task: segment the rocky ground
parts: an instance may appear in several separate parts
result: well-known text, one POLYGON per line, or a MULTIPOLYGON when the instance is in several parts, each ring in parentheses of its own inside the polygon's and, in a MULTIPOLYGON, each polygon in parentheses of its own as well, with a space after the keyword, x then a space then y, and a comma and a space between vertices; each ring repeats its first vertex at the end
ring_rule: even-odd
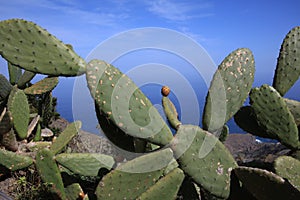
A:
MULTIPOLYGON (((239 165, 250 166, 258 166, 267 169, 272 170, 272 163, 278 156, 290 154, 290 150, 286 148, 282 145, 278 143, 262 143, 257 141, 255 137, 249 134, 230 134, 226 140, 225 145, 233 155, 239 165)), ((121 162, 127 159, 132 159, 135 155, 129 154, 125 152, 118 148, 105 138, 83 131, 81 131, 69 144, 69 150, 72 152, 80 152, 99 153, 108 154, 113 156, 117 162, 121 162)), ((16 176, 11 176, 5 177, 0 174, 0 200, 9 198, 4 194, 7 194, 13 198, 15 198, 15 194, 16 188, 17 183, 16 176)), ((67 126, 68 122, 63 119, 58 119, 50 126, 57 129, 62 130, 67 126)))

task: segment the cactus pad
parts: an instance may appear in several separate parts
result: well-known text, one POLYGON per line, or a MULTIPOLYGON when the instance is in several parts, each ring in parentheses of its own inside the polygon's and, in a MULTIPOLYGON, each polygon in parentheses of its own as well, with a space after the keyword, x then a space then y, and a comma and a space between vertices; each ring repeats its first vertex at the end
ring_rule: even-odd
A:
POLYGON ((114 159, 111 156, 107 155, 87 153, 64 153, 57 155, 55 159, 58 163, 72 171, 73 173, 78 174, 85 176, 97 176, 100 169, 102 168, 106 168, 109 170, 113 167, 114 163, 114 159))
POLYGON ((171 131, 158 112, 153 106, 150 101, 133 82, 132 80, 116 68, 102 61, 96 60, 92 60, 87 66, 87 71, 86 75, 88 84, 91 94, 102 113, 123 131, 129 135, 147 140, 158 145, 167 145, 173 138, 171 131))
POLYGON ((8 68, 9 76, 9 80, 12 85, 15 85, 18 81, 20 77, 22 74, 22 69, 17 66, 12 64, 13 63, 8 62, 8 68))
POLYGON ((71 124, 69 124, 66 128, 56 139, 51 146, 50 149, 54 155, 58 153, 70 142, 73 137, 77 135, 81 127, 81 123, 80 121, 76 121, 71 124))
POLYGON ((287 179, 292 185, 300 191, 300 161, 292 157, 288 156, 280 156, 282 157, 278 157, 275 161, 274 167, 277 174, 282 177, 287 179))
POLYGON ((12 86, 8 80, 1 74, 0 75, 0 101, 2 101, 7 98, 11 91, 13 87, 12 86))
POLYGON ((253 88, 250 94, 250 103, 255 113, 257 119, 260 126, 264 127, 265 131, 274 138, 278 140, 283 144, 290 148, 295 149, 300 148, 300 145, 298 133, 298 129, 293 116, 289 110, 284 100, 276 90, 272 86, 264 85, 259 88, 253 88))
POLYGON ((245 188, 257 199, 261 200, 280 199, 285 199, 294 200, 300 198, 300 192, 281 177, 273 173, 266 170, 256 168, 244 167, 239 167, 235 169, 234 168, 234 172, 242 183, 245 188))
POLYGON ((182 124, 178 119, 178 114, 175 106, 172 102, 167 96, 163 96, 162 100, 162 104, 164 109, 165 115, 166 115, 168 120, 173 128, 178 129, 181 124, 182 124))
POLYGON ((293 28, 286 36, 281 46, 280 53, 277 61, 277 65, 273 82, 273 86, 283 97, 285 94, 293 85, 298 79, 300 74, 300 26, 296 26, 298 27, 293 28))
POLYGON ((29 106, 27 98, 23 90, 20 90, 15 87, 14 88, 9 95, 8 104, 8 110, 11 112, 13 120, 13 124, 16 131, 20 139, 25 139, 27 136, 27 130, 29 122, 30 114, 29 106))
POLYGON ((20 88, 22 89, 26 87, 26 83, 27 84, 35 77, 36 73, 29 71, 25 70, 24 72, 19 79, 17 83, 19 89, 20 88))
POLYGON ((295 122, 297 125, 298 127, 300 124, 300 102, 298 101, 293 100, 284 98, 284 100, 289 109, 292 114, 294 118, 295 122))
POLYGON ((222 62, 219 66, 214 76, 209 89, 206 99, 206 103, 204 108, 203 119, 203 128, 208 131, 213 132, 223 127, 223 126, 239 109, 242 106, 248 95, 252 86, 254 79, 254 73, 255 69, 254 64, 254 59, 251 51, 245 48, 241 48, 234 51, 227 56, 222 62))
POLYGON ((183 171, 178 168, 176 168, 168 174, 160 179, 160 180, 151 187, 138 198, 138 199, 143 200, 164 199, 176 199, 179 189, 185 177, 183 171))
POLYGON ((84 196, 86 196, 79 183, 74 183, 70 185, 65 188, 66 195, 68 200, 75 200, 89 198, 84 196))
POLYGON ((149 188, 156 183, 163 174, 164 169, 173 158, 173 152, 169 149, 165 149, 160 151, 155 152, 144 155, 122 164, 102 178, 96 190, 96 194, 98 199, 135 199, 143 193, 149 188))
POLYGON ((59 169, 54 159, 54 155, 49 149, 45 148, 37 152, 36 159, 36 166, 39 173, 39 174, 44 182, 47 183, 51 184, 51 189, 53 193, 57 195, 62 199, 66 199, 66 196, 62 179, 59 169))
POLYGON ((230 153, 223 144, 219 141, 217 137, 208 132, 203 130, 197 126, 189 125, 181 125, 176 134, 173 142, 171 147, 175 155, 178 160, 180 168, 187 174, 192 177, 194 181, 212 194, 219 197, 224 198, 228 198, 230 190, 230 178, 231 170, 237 166, 236 162, 230 153))
POLYGON ((1 159, 0 160, 0 164, 4 166, 10 170, 13 171, 20 169, 25 168, 29 166, 33 163, 33 159, 30 157, 17 154, 13 152, 2 149, 0 149, 0 155, 1 159))
POLYGON ((47 77, 29 87, 24 90, 25 93, 28 94, 32 95, 41 94, 52 91, 56 86, 58 83, 58 77, 47 77))
POLYGON ((38 73, 52 75, 56 76, 60 75, 65 76, 75 76, 79 74, 83 74, 85 71, 85 61, 81 58, 72 50, 44 29, 37 25, 31 22, 19 19, 12 19, 8 20, 0 21, 0 55, 13 64, 33 72, 38 73))

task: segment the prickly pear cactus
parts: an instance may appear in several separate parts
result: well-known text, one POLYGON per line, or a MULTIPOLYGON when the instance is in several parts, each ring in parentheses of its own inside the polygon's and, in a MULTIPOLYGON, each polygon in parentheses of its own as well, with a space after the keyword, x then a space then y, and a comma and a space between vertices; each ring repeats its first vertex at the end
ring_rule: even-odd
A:
POLYGON ((70 142, 73 137, 77 135, 81 127, 81 123, 80 121, 76 121, 71 124, 68 125, 65 130, 61 133, 60 134, 53 143, 50 148, 51 152, 54 154, 56 154, 63 150, 64 147, 70 142))
POLYGON ((8 80, 1 74, 0 75, 0 101, 2 101, 7 98, 11 91, 13 87, 12 86, 8 80))
POLYGON ((12 19, 8 20, 0 21, 0 55, 13 64, 33 72, 57 76, 76 76, 85 72, 85 61, 81 58, 72 50, 44 29, 32 22, 19 19, 12 19))
POLYGON ((76 183, 74 183, 70 185, 65 188, 66 195, 68 200, 77 200, 79 199, 88 200, 88 196, 85 194, 84 193, 84 192, 81 187, 80 184, 76 183))
POLYGON ((0 155, 1 159, 0 160, 0 164, 4 166, 10 170, 13 171, 20 169, 25 168, 33 164, 33 159, 30 157, 17 154, 13 152, 2 149, 0 149, 0 155))
POLYGON ((273 173, 266 170, 256 168, 246 167, 239 167, 235 169, 234 168, 234 172, 245 188, 257 199, 263 200, 278 199, 285 199, 294 200, 300 198, 300 192, 281 177, 273 173))
POLYGON ((292 114, 294 118, 295 122, 297 125, 298 127, 300 124, 300 102, 298 101, 285 98, 284 99, 284 100, 289 109, 292 114))
POLYGON ((300 191, 300 161, 292 157, 288 156, 283 156, 279 157, 275 160, 274 167, 277 174, 282 177, 287 179, 292 185, 300 191))
POLYGON ((87 71, 86 75, 89 89, 101 113, 109 119, 123 131, 127 134, 138 138, 145 139, 155 144, 162 145, 168 144, 173 138, 171 131, 158 112, 153 106, 150 101, 133 82, 131 79, 114 67, 102 61, 97 60, 93 60, 87 64, 87 71))
POLYGON ((281 46, 280 53, 277 61, 277 65, 273 82, 273 86, 283 97, 285 94, 293 85, 298 79, 300 74, 300 26, 298 26, 290 30, 290 31, 286 36, 281 46))
POLYGON ((168 120, 173 128, 178 129, 181 124, 182 124, 178 119, 178 114, 175 106, 172 102, 167 96, 163 96, 162 101, 163 108, 168 120))
POLYGON ((18 81, 22 74, 22 70, 21 68, 17 66, 12 64, 13 63, 8 62, 8 68, 9 76, 9 80, 12 85, 15 85, 18 81))
POLYGON ((272 136, 272 138, 279 140, 283 144, 290 148, 295 149, 299 149, 300 145, 297 126, 294 120, 294 118, 284 100, 278 92, 272 87, 267 85, 264 85, 258 88, 253 88, 250 94, 250 104, 251 104, 258 122, 264 129, 268 133, 267 137, 272 136))
POLYGON ((37 152, 36 157, 36 166, 40 176, 45 183, 51 184, 51 188, 53 193, 58 196, 62 199, 66 199, 66 196, 62 179, 60 172, 55 160, 54 159, 54 155, 49 149, 45 148, 37 152))
POLYGON ((78 174, 84 176, 97 176, 101 168, 105 168, 109 170, 113 167, 114 163, 115 163, 113 158, 111 156, 107 155, 87 153, 63 153, 56 156, 55 159, 58 163, 72 171, 73 173, 78 174))
POLYGON ((241 107, 239 111, 235 114, 234 119, 237 125, 245 131, 254 135, 261 137, 266 137, 272 139, 276 139, 278 138, 274 135, 268 133, 263 126, 259 124, 256 118, 254 109, 250 106, 243 106, 245 107, 241 107))
POLYGON ((163 150, 147 154, 143 156, 138 157, 132 160, 122 164, 112 171, 103 177, 96 189, 96 194, 98 199, 136 199, 145 192, 149 188, 155 184, 163 174, 165 167, 172 161, 173 157, 173 153, 169 148, 163 150))
POLYGON ((30 113, 28 101, 26 96, 23 90, 19 90, 18 88, 14 87, 9 96, 8 103, 8 110, 11 112, 13 120, 13 124, 19 138, 24 140, 27 136, 27 130, 29 123, 30 113))
POLYGON ((35 77, 36 73, 29 71, 25 70, 23 74, 22 74, 18 80, 17 84, 18 88, 22 89, 26 88, 26 87, 31 80, 35 77))
POLYGON ((231 170, 237 167, 235 160, 227 149, 219 140, 219 139, 212 134, 196 126, 190 125, 181 125, 177 132, 173 141, 171 147, 179 163, 180 168, 188 175, 198 184, 215 196, 222 198, 228 198, 230 190, 230 178, 231 170))
POLYGON ((252 53, 249 49, 245 48, 241 48, 234 51, 227 56, 222 62, 219 66, 214 76, 209 89, 206 99, 206 103, 204 108, 203 119, 203 128, 208 131, 213 132, 220 130, 223 126, 239 109, 242 106, 248 95, 252 86, 254 79, 254 74, 255 70, 254 63, 254 59, 252 53))
POLYGON ((58 83, 58 77, 47 77, 45 78, 31 86, 25 89, 24 90, 25 94, 35 95, 40 94, 44 94, 44 93, 52 91, 56 86, 58 83))
POLYGON ((184 174, 182 170, 178 168, 176 168, 168 174, 167 175, 163 177, 145 192, 137 199, 144 200, 164 199, 172 200, 173 199, 175 200, 180 187, 184 179, 184 174))

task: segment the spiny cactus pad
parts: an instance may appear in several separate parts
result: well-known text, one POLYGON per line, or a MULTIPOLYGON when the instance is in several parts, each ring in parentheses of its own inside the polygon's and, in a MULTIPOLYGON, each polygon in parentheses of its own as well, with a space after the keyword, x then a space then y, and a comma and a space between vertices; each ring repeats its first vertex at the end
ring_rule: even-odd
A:
POLYGON ((2 101, 7 98, 11 91, 13 87, 12 86, 10 83, 6 78, 6 77, 1 74, 0 75, 0 101, 2 101))
POLYGON ((72 171, 73 173, 85 176, 97 176, 100 169, 102 168, 106 168, 109 170, 113 167, 114 163, 115 163, 113 157, 107 155, 92 153, 63 153, 56 156, 55 159, 58 163, 72 171))
POLYGON ((213 132, 221 128, 239 109, 243 104, 249 93, 253 83, 254 79, 255 66, 254 65, 254 59, 252 53, 249 49, 245 48, 241 48, 234 51, 227 56, 222 62, 215 73, 208 92, 206 99, 206 103, 204 108, 203 119, 203 128, 208 131, 213 132))
POLYGON ((74 183, 70 185, 65 188, 66 195, 68 200, 75 200, 87 198, 89 197, 85 197, 84 191, 82 189, 79 183, 74 183))
POLYGON ((2 134, 2 137, 1 144, 8 150, 15 152, 18 150, 18 144, 16 138, 16 136, 13 129, 11 129, 11 130, 7 132, 2 134))
POLYGON ((230 178, 231 170, 237 166, 236 162, 230 153, 226 148, 219 140, 219 139, 210 133, 196 126, 190 125, 181 125, 177 132, 173 141, 171 147, 175 155, 178 160, 180 168, 187 174, 192 177, 194 181, 212 194, 219 197, 224 198, 228 198, 230 190, 230 178))
POLYGON ((169 149, 165 149, 160 151, 155 152, 144 155, 122 164, 102 178, 96 190, 97 199, 135 199, 143 193, 149 188, 156 183, 163 174, 164 169, 173 158, 173 152, 169 149))
POLYGON ((174 199, 175 200, 180 187, 184 179, 184 174, 182 170, 178 168, 176 168, 168 174, 167 175, 163 177, 145 192, 137 199, 142 200, 148 200, 161 199, 170 200, 174 199))
POLYGON ((97 104, 97 105, 104 115, 108 118, 124 132, 129 135, 147 140, 158 145, 167 145, 173 138, 171 131, 158 112, 153 106, 150 101, 133 82, 133 81, 119 70, 111 65, 99 60, 93 60, 87 64, 87 71, 86 75, 89 88, 92 96, 97 104))
POLYGON ((30 157, 17 154, 13 152, 2 149, 0 149, 0 155, 1 159, 0 160, 0 164, 4 166, 10 170, 13 171, 20 169, 25 168, 29 166, 33 163, 33 159, 30 157))
POLYGON ((12 117, 10 112, 5 109, 7 108, 4 108, 2 112, 0 108, 1 115, 0 118, 1 119, 0 122, 0 135, 4 134, 10 131, 13 126, 12 121, 12 117))
POLYGON ((285 98, 284 99, 284 100, 289 109, 292 114, 294 118, 295 122, 297 125, 298 127, 300 124, 300 102, 298 101, 293 100, 285 98))
POLYGON ((178 114, 175 106, 172 102, 167 96, 163 96, 162 101, 163 108, 168 120, 173 128, 178 129, 181 124, 182 124, 178 119, 178 114))
POLYGON ((277 65, 273 82, 273 86, 283 97, 287 91, 291 88, 298 79, 300 74, 300 26, 298 26, 290 30, 290 31, 286 36, 281 46, 280 53, 277 61, 277 65))
POLYGON ((277 137, 275 135, 269 134, 268 133, 263 126, 260 125, 257 120, 255 114, 254 109, 250 106, 243 106, 245 107, 241 107, 239 111, 235 114, 234 119, 237 125, 245 131, 254 135, 261 137, 265 137, 273 139, 277 139, 277 137))
POLYGON ((300 145, 298 133, 298 129, 293 116, 287 106, 284 100, 276 90, 272 87, 265 84, 258 88, 253 88, 250 94, 250 103, 254 111, 259 124, 264 128, 268 135, 273 135, 272 139, 273 138, 277 139, 283 144, 290 148, 295 149, 300 148, 300 145))
POLYGON ((19 79, 17 83, 18 87, 18 88, 22 88, 22 89, 26 87, 26 83, 27 84, 35 77, 36 73, 29 71, 25 70, 24 72, 19 79))
POLYGON ((66 199, 66 196, 62 179, 60 172, 55 160, 54 159, 54 155, 49 149, 45 148, 40 150, 39 150, 36 155, 36 166, 39 174, 44 182, 52 185, 51 190, 62 199, 66 199))
POLYGON ((72 50, 44 29, 37 25, 31 22, 19 19, 12 19, 8 20, 0 21, 0 55, 13 64, 33 72, 57 76, 61 75, 64 76, 75 76, 79 74, 83 74, 85 71, 85 61, 81 58, 72 50))
POLYGON ((25 93, 28 94, 32 95, 41 94, 52 91, 56 86, 58 83, 58 77, 47 77, 45 78, 31 86, 25 89, 24 90, 25 93))
POLYGON ((20 139, 25 139, 27 136, 27 130, 29 122, 30 117, 30 113, 28 101, 26 96, 23 90, 20 90, 15 87, 14 87, 9 96, 8 103, 8 110, 11 112, 13 120, 13 124, 16 131, 20 139))
POLYGON ((283 156, 279 157, 275 160, 274 167, 277 174, 282 177, 287 179, 292 185, 300 191, 300 161, 292 157, 288 156, 283 156))
POLYGON ((79 120, 68 125, 66 128, 56 139, 51 146, 50 149, 54 155, 58 153, 70 142, 73 137, 77 135, 81 127, 81 123, 79 120))
POLYGON ((281 177, 273 173, 266 170, 256 168, 246 167, 239 167, 234 169, 234 172, 242 183, 245 188, 256 198, 260 200, 281 199, 286 199, 291 200, 300 199, 300 192, 281 177))
POLYGON ((12 64, 13 63, 8 62, 8 68, 9 76, 9 80, 12 85, 15 85, 18 81, 22 74, 22 70, 21 68, 17 66, 12 64))

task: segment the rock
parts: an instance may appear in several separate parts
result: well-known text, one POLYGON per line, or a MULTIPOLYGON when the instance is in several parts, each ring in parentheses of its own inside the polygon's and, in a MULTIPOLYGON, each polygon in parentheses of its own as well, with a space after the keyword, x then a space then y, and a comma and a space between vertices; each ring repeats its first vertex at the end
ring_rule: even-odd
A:
POLYGON ((283 145, 279 143, 275 143, 257 142, 256 137, 250 134, 229 134, 227 139, 224 144, 229 150, 239 165, 250 166, 255 166, 269 169, 270 170, 272 169, 272 165, 275 159, 280 156, 289 154, 291 150, 287 148, 283 145))

